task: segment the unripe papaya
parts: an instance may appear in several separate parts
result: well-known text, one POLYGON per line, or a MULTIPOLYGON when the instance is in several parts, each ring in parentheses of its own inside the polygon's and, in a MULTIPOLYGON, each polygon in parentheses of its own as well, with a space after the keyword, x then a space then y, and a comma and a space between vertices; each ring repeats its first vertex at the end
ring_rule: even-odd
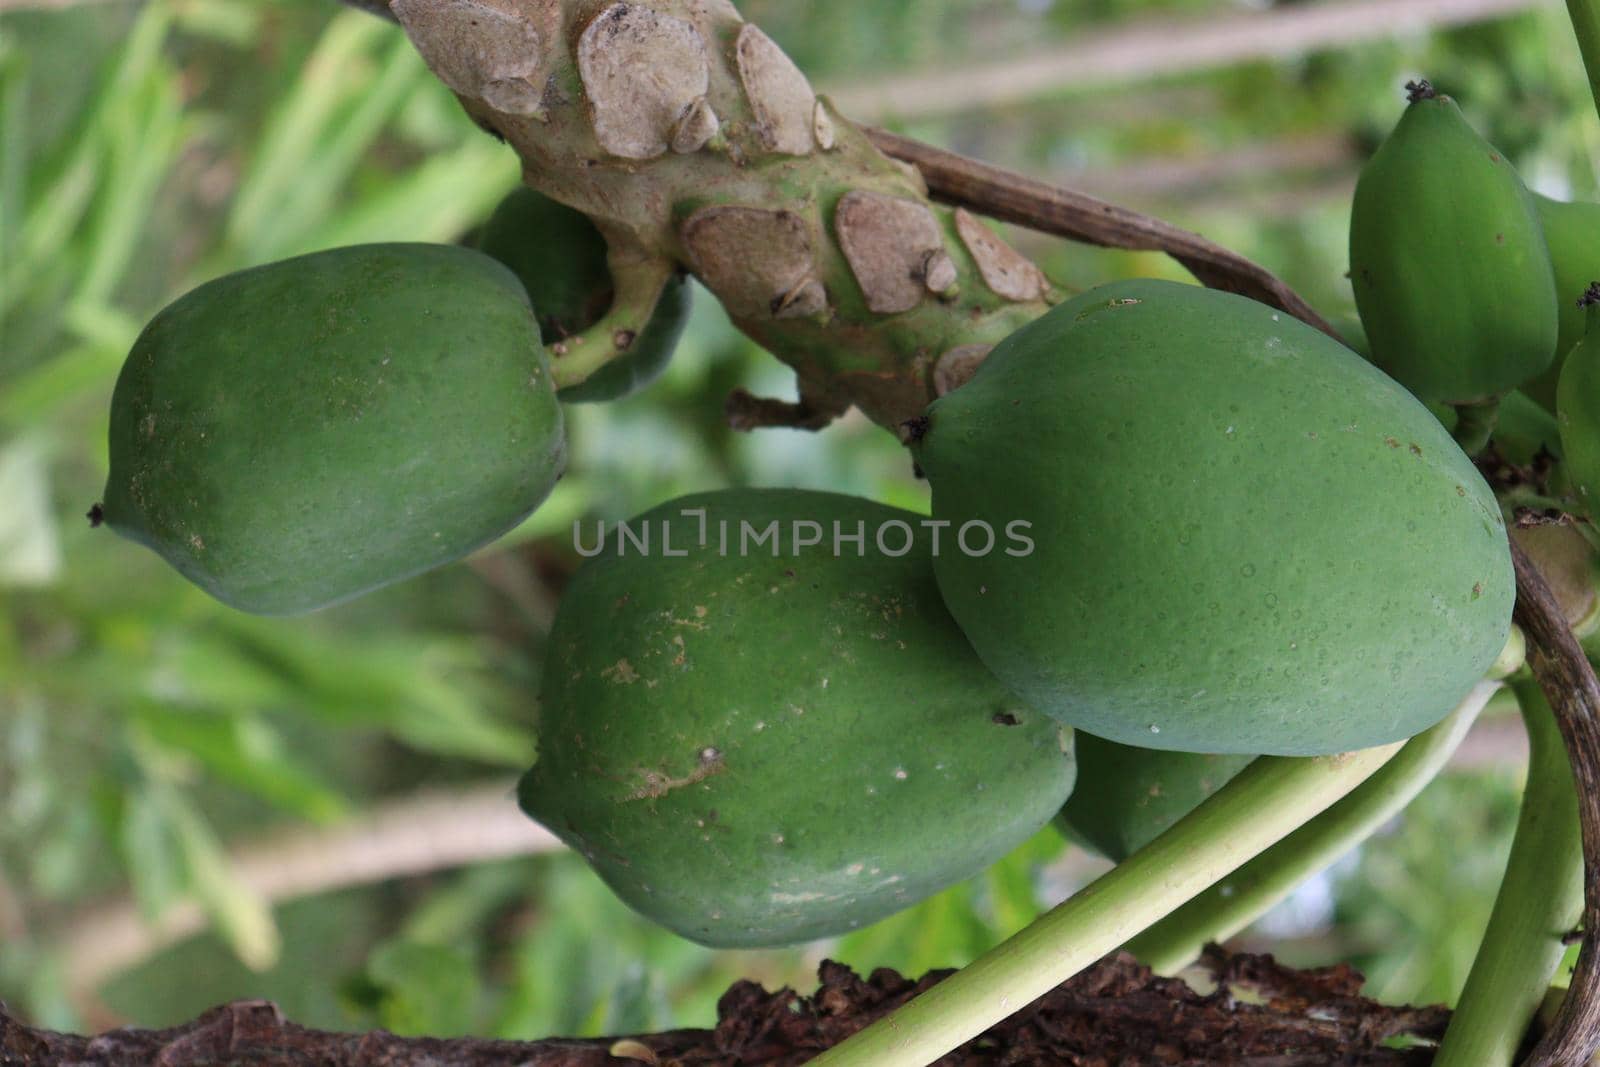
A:
MULTIPOLYGON (((605 239, 587 216, 524 186, 504 197, 478 235, 478 248, 511 268, 523 284, 534 307, 544 344, 551 345, 582 332, 606 313, 613 294, 605 239)), ((659 377, 669 363, 689 316, 692 293, 682 278, 669 279, 650 318, 623 355, 611 361, 582 382, 559 390, 562 402, 598 402, 619 399, 645 387, 659 377)))
POLYGON ((1118 863, 1150 842, 1228 782, 1255 757, 1245 754, 1206 754, 1138 748, 1108 741, 1079 730, 1074 733, 1078 774, 1074 792, 1060 812, 1057 821, 1067 836, 1118 863))
POLYGON ((162 309, 136 340, 112 393, 109 439, 110 470, 103 503, 93 515, 124 535, 147 545, 218 599, 246 611, 278 615, 312 610, 459 558, 511 528, 543 500, 564 467, 562 414, 526 297, 513 274, 486 255, 454 246, 376 243, 315 253, 217 278, 162 309))
POLYGON ((896 556, 920 517, 866 501, 827 493, 739 489, 695 495, 663 505, 628 523, 633 539, 646 530, 650 555, 616 530, 601 554, 582 565, 565 592, 549 640, 538 728, 538 760, 519 785, 522 808, 583 854, 618 896, 644 915, 704 945, 772 946, 837 934, 875 921, 983 868, 1047 823, 1070 792, 1074 776, 1070 731, 1019 702, 985 671, 942 604, 924 542, 896 556), (750 544, 744 530, 764 531, 772 524, 778 541, 750 544), (887 551, 875 540, 887 528, 887 551))
POLYGON ((1553 364, 1536 379, 1524 386, 1524 390, 1548 408, 1554 410, 1561 367, 1567 354, 1583 336, 1585 316, 1577 298, 1592 281, 1600 277, 1600 204, 1558 201, 1538 194, 1533 194, 1547 245, 1556 283, 1558 302, 1558 339, 1553 364))
POLYGON ((1412 396, 1360 357, 1311 327, 1240 296, 1162 281, 1136 280, 1102 286, 1059 305, 999 343, 969 384, 935 401, 912 433, 916 455, 932 486, 934 516, 970 533, 968 547, 983 548, 983 530, 1027 523, 1032 552, 942 551, 933 562, 945 602, 987 666, 1026 702, 1070 725, 1123 744, 1195 752, 1316 755, 1367 747, 1409 736, 1441 719, 1493 663, 1508 635, 1514 589, 1504 524, 1493 493, 1437 420, 1412 396))
POLYGON ((1412 101, 1394 130, 1362 170, 1354 195, 1350 235, 1351 282, 1376 364, 1421 398, 1455 404, 1487 403, 1537 375, 1551 363, 1558 338, 1555 281, 1533 199, 1507 160, 1469 126, 1453 100, 1422 84, 1413 86, 1412 101))
POLYGON ((1589 287, 1584 299, 1587 331, 1567 357, 1559 382, 1557 415, 1569 479, 1578 507, 1593 521, 1600 521, 1600 280, 1589 287))

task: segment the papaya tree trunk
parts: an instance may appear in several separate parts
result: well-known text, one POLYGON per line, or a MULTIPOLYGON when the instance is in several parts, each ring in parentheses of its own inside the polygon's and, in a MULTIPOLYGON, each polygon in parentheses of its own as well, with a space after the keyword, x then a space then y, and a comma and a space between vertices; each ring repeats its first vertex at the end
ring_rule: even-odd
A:
POLYGON ((804 75, 758 27, 742 20, 728 0, 654 0, 650 4, 594 0, 395 0, 386 7, 476 123, 506 141, 522 160, 527 185, 588 215, 607 237, 619 298, 606 320, 552 354, 558 384, 574 384, 622 353, 651 310, 659 284, 629 282, 689 270, 720 300, 736 326, 797 372, 798 403, 764 401, 735 394, 729 414, 741 429, 774 424, 816 429, 853 405, 891 431, 920 414, 930 400, 967 380, 991 345, 1038 315, 1060 295, 1040 271, 976 216, 975 210, 1100 245, 1169 251, 1204 282, 1254 296, 1328 329, 1306 303, 1264 269, 1194 234, 1078 194, 1068 193, 853 123, 814 92, 804 75))

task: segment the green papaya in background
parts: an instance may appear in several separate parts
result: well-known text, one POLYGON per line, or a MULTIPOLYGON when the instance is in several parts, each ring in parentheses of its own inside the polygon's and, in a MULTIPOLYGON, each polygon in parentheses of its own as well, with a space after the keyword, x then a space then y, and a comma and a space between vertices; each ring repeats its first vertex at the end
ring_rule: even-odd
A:
POLYGON ((1074 733, 1077 763, 1077 782, 1057 821, 1067 836, 1118 863, 1154 839, 1238 774, 1254 757, 1247 754, 1206 754, 1138 748, 1108 741, 1079 730, 1074 733))
POLYGON ((1351 280, 1358 309, 1377 365, 1423 399, 1458 404, 1487 403, 1539 374, 1552 362, 1557 342, 1556 284, 1533 199, 1507 160, 1470 127, 1454 101, 1423 84, 1413 86, 1412 100, 1395 129, 1361 171, 1354 196, 1350 234, 1351 280))
POLYGON ((1567 357, 1559 382, 1557 415, 1567 470, 1577 508, 1592 521, 1600 521, 1600 279, 1585 294, 1586 332, 1567 357))
POLYGON ((538 727, 538 760, 520 782, 521 807, 583 855, 618 895, 640 913, 699 943, 720 946, 778 945, 838 934, 886 916, 984 868, 1046 824, 1070 793, 1074 777, 1070 731, 1019 702, 984 669, 939 599, 920 516, 854 498, 814 491, 740 490, 685 496, 630 521, 631 541, 618 530, 566 589, 548 644, 538 727), (749 545, 746 530, 775 530, 777 540, 749 545), (834 543, 835 526, 865 542, 834 543), (641 532, 650 539, 648 555, 637 551, 641 532))
POLYGON ((1508 635, 1514 588, 1503 518, 1492 492, 1438 421, 1412 396, 1353 352, 1288 315, 1232 294, 1162 281, 1136 280, 1101 286, 1056 307, 998 344, 969 384, 935 401, 912 433, 914 451, 932 487, 933 513, 958 536, 933 562, 944 600, 985 663, 1026 702, 1072 726, 1123 744, 1195 752, 1316 755, 1366 747, 1410 736, 1442 718, 1494 662, 1508 635), (1004 535, 985 553, 986 532, 1015 528, 1032 540, 1028 552, 1004 535))
POLYGON ((526 296, 509 270, 480 252, 444 245, 376 244, 328 250, 228 275, 194 289, 161 311, 137 338, 115 386, 110 414, 108 483, 96 516, 119 533, 147 545, 215 597, 242 610, 275 615, 312 610, 459 558, 514 526, 544 499, 564 467, 565 449, 561 411, 526 296))
POLYGON ((1585 315, 1577 300, 1589 284, 1600 277, 1600 204, 1581 202, 1564 202, 1533 194, 1556 280, 1559 331, 1555 358, 1545 372, 1524 386, 1524 390, 1548 408, 1554 411, 1560 371, 1566 355, 1583 336, 1585 315))
MULTIPOLYGON (((613 296, 605 239, 585 215, 527 187, 519 187, 501 201, 477 238, 480 250, 510 267, 524 285, 535 310, 544 344, 551 345, 583 331, 604 315, 613 296)), ((655 381, 668 365, 690 314, 691 292, 683 278, 674 277, 667 284, 652 315, 626 352, 580 383, 559 390, 562 402, 597 402, 619 399, 655 381)))

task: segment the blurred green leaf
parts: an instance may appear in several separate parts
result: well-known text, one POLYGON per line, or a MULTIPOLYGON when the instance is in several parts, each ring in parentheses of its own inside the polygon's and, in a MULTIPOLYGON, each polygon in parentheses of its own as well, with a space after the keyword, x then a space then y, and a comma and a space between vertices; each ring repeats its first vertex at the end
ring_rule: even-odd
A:
POLYGON ((480 986, 473 957, 459 948, 401 940, 388 942, 374 950, 367 969, 367 978, 380 993, 376 1011, 383 1027, 401 1035, 455 1036, 471 1033, 475 1027, 475 1012, 480 986))
POLYGON ((135 255, 136 244, 149 219, 158 188, 176 159, 184 135, 183 105, 176 75, 164 70, 154 70, 144 83, 132 88, 125 104, 132 113, 128 121, 116 124, 107 131, 107 153, 101 178, 102 191, 97 207, 82 234, 88 250, 87 267, 79 279, 74 301, 98 305, 108 301, 135 255))
POLYGON ((612 987, 603 1018, 598 1029, 605 1034, 632 1034, 649 1032, 656 1020, 670 1016, 670 1007, 643 961, 633 961, 626 965, 612 987))
POLYGON ((296 252, 370 242, 402 239, 441 242, 452 241, 484 218, 517 181, 521 170, 515 156, 489 137, 475 134, 474 139, 448 154, 432 157, 416 166, 405 178, 393 181, 327 222, 315 239, 289 251, 296 252))
POLYGON ((37 440, 20 439, 0 446, 0 517, 0 585, 37 586, 50 584, 57 579, 63 563, 58 528, 53 514, 45 449, 37 440))
MULTIPOLYGON (((42 263, 56 258, 81 220, 98 185, 107 149, 105 138, 108 131, 125 132, 130 125, 119 115, 137 96, 135 90, 159 64, 171 23, 172 6, 164 3, 146 4, 114 61, 102 75, 97 94, 59 149, 48 157, 37 179, 44 189, 31 195, 35 205, 24 216, 16 255, 9 257, 0 274, 0 294, 19 291, 23 280, 38 270, 42 263)), ((6 307, 0 303, 0 316, 6 307)))
MULTIPOLYGON (((247 262, 258 263, 284 256, 283 245, 276 237, 276 216, 320 151, 335 136, 342 107, 363 87, 368 66, 366 52, 374 43, 388 35, 393 29, 361 12, 344 11, 330 21, 290 91, 274 105, 250 165, 240 181, 226 227, 227 238, 242 250, 247 262)), ((324 195, 330 191, 318 189, 312 195, 324 195)))
POLYGON ((137 723, 145 738, 171 752, 196 759, 221 780, 265 799, 282 811, 319 823, 329 823, 346 814, 348 807, 339 792, 322 781, 285 747, 276 731, 258 717, 246 714, 191 714, 146 707, 137 712, 137 723))
POLYGON ((148 785, 140 785, 128 791, 124 800, 119 844, 129 873, 135 900, 143 917, 152 923, 183 894, 186 878, 177 831, 170 819, 165 805, 148 785))
POLYGON ((253 970, 264 970, 274 965, 280 950, 279 936, 267 903, 247 885, 235 876, 225 852, 204 819, 180 792, 163 788, 156 794, 175 833, 188 875, 188 886, 240 961, 253 970))

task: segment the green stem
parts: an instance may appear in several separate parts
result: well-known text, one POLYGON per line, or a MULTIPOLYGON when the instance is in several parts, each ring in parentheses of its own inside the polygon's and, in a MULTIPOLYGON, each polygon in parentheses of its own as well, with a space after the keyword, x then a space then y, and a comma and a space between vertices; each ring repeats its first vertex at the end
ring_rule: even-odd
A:
POLYGON ((614 287, 613 300, 606 313, 583 332, 552 345, 552 371, 556 387, 565 388, 581 383, 610 362, 624 355, 647 325, 673 272, 671 262, 640 256, 620 257, 614 253, 607 257, 614 287))
POLYGON ((1514 683, 1530 742, 1530 759, 1521 809, 1510 856, 1488 926, 1465 987, 1434 1061, 1434 1067, 1510 1067, 1566 948, 1564 937, 1578 921, 1583 907, 1583 858, 1574 781, 1565 745, 1553 712, 1535 681, 1514 683))
POLYGON ((1587 72, 1590 86, 1598 111, 1600 111, 1600 0, 1567 0, 1567 6, 1587 72))
POLYGON ((1402 748, 1401 742, 1337 756, 1313 758, 1261 757, 1200 806, 1133 856, 968 966, 814 1060, 813 1067, 919 1067, 932 1062, 1075 975, 1350 792, 1392 758, 1402 748))
POLYGON ((1501 652, 1486 673, 1486 678, 1491 681, 1503 680, 1522 670, 1526 664, 1527 645, 1525 635, 1519 626, 1513 624, 1509 631, 1507 641, 1501 652))
POLYGON ((1453 434, 1459 446, 1469 456, 1475 456, 1487 446, 1498 420, 1499 399, 1494 399, 1481 403, 1454 405, 1458 418, 1453 434))
POLYGON ((1359 844, 1405 807, 1444 766, 1500 684, 1485 681, 1476 686, 1449 716, 1437 725, 1407 742, 1398 755, 1342 800, 1127 943, 1124 948, 1158 973, 1174 974, 1198 958, 1205 943, 1232 937, 1290 894, 1301 883, 1359 844))

